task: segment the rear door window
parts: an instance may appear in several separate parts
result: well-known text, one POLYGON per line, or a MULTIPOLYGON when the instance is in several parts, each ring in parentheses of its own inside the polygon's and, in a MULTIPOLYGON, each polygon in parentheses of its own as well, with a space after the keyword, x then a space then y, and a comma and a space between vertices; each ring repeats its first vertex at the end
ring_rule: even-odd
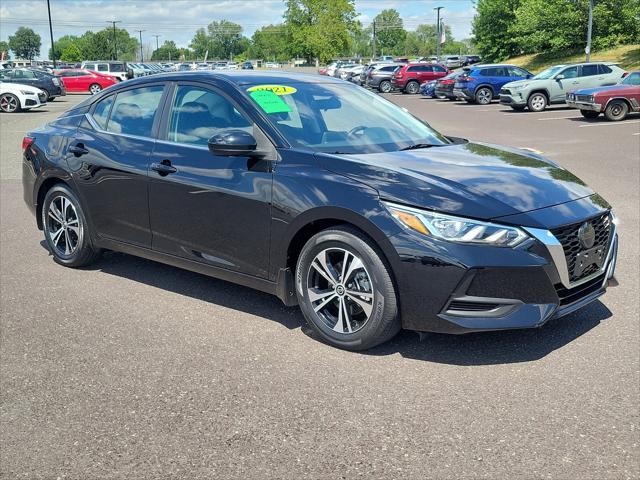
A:
POLYGON ((587 76, 591 76, 598 75, 598 66, 599 65, 596 64, 592 65, 583 65, 582 68, 582 75, 580 75, 584 77, 587 76))
POLYGON ((97 67, 97 71, 100 72, 109 72, 109 65, 107 64, 98 64, 97 67))
POLYGON ((107 125, 107 130, 111 132, 147 137, 151 137, 155 115, 162 97, 164 85, 155 85, 153 86, 137 88, 118 93, 107 125))

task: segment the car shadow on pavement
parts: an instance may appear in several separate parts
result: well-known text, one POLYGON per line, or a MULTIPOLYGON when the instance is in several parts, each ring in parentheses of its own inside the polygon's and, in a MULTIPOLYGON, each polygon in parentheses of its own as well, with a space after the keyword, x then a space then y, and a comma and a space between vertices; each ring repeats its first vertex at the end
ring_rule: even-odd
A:
MULTIPOLYGON (((466 366, 516 363, 537 360, 568 344, 613 315, 599 300, 588 306, 563 318, 551 321, 539 329, 518 330, 454 335, 426 333, 422 334, 403 330, 393 340, 359 354, 377 356, 399 354, 405 358, 445 364, 466 366)), ((298 307, 286 307, 274 296, 232 283, 138 257, 116 252, 105 252, 99 261, 85 269, 125 278, 171 292, 253 315, 279 323, 289 329, 300 328, 305 335, 321 341, 312 329, 308 327, 298 307)), ((43 240, 40 245, 48 251, 47 243, 43 240)))
POLYGON ((389 355, 398 353, 406 358, 446 364, 464 366, 515 363, 538 360, 575 340, 612 316, 612 312, 599 300, 563 318, 550 321, 539 329, 533 329, 475 333, 463 335, 434 334, 430 333, 420 334, 408 331, 403 331, 391 341, 363 353, 378 356, 389 355))

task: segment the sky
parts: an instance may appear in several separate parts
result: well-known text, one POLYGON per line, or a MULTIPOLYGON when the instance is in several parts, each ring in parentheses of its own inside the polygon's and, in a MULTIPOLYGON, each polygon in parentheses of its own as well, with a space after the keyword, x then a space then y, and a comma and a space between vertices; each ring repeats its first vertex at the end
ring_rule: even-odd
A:
MULTIPOLYGON (((76 0, 50 0, 54 39, 64 35, 79 35, 88 30, 99 30, 109 25, 108 21, 119 20, 118 27, 126 29, 138 38, 138 30, 142 29, 143 44, 155 47, 155 35, 160 35, 159 44, 166 40, 174 40, 179 47, 187 47, 197 28, 206 26, 210 21, 225 19, 243 25, 243 35, 250 36, 262 26, 281 22, 285 7, 284 0, 76 0)), ((393 8, 399 11, 407 30, 413 30, 418 25, 424 23, 436 24, 436 13, 432 8, 442 5, 441 15, 450 27, 456 40, 470 37, 471 25, 475 10, 472 0, 356 0, 355 5, 361 21, 366 27, 382 9, 393 8)), ((0 40, 6 40, 21 26, 29 26, 41 36, 42 42, 40 58, 46 57, 50 44, 46 0, 0 0, 0 40)))

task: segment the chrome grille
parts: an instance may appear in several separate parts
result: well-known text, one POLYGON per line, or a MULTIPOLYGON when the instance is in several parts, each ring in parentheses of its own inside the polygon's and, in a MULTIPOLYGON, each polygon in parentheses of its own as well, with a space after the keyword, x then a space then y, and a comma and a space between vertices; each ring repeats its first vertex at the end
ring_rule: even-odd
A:
POLYGON ((562 245, 566 260, 569 274, 569 281, 574 282, 582 279, 597 272, 600 267, 595 263, 588 266, 578 273, 576 273, 576 268, 577 256, 582 252, 587 250, 581 244, 578 235, 581 226, 586 222, 591 223, 595 231, 595 240, 592 249, 598 247, 604 247, 604 255, 606 256, 611 239, 611 214, 608 212, 597 217, 588 220, 551 230, 554 235, 562 245))
POLYGON ((593 96, 591 95, 585 95, 577 94, 576 97, 576 101, 585 102, 592 102, 593 100, 593 96))

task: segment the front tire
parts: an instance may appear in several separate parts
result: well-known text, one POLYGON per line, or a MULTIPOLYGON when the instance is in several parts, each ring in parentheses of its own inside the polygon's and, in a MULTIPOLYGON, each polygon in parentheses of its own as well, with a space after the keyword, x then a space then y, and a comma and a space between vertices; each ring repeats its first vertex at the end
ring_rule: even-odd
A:
POLYGON ((528 100, 528 107, 531 112, 543 112, 546 108, 548 103, 546 95, 542 93, 533 93, 528 100))
POLYGON ((40 89, 44 92, 45 96, 45 102, 47 102, 51 101, 51 99, 49 91, 45 89, 40 89))
POLYGON ((21 107, 19 98, 12 94, 6 93, 1 95, 0 96, 0 111, 7 113, 15 113, 20 111, 21 107))
POLYGON ((380 344, 392 338, 400 329, 395 288, 390 274, 390 270, 374 243, 359 231, 349 227, 336 227, 319 232, 306 243, 299 257, 296 270, 296 291, 299 304, 307 323, 326 342, 336 347, 351 350, 364 350, 380 344))
POLYGON ((612 100, 607 106, 604 113, 605 117, 610 121, 620 121, 626 118, 629 109, 627 103, 621 100, 612 100))
POLYGON ((591 119, 595 119, 599 117, 600 113, 600 112, 595 111, 591 110, 580 110, 580 112, 584 118, 591 119))
POLYGON ((58 184, 50 189, 45 196, 41 214, 45 240, 56 262, 62 265, 75 268, 88 265, 98 258, 100 251, 92 246, 86 218, 78 198, 66 185, 58 184))
POLYGON ((102 87, 98 84, 91 84, 89 88, 89 92, 94 95, 98 93, 102 90, 102 87))
POLYGON ((381 81, 378 88, 381 93, 389 93, 391 90, 391 82, 387 80, 381 81))

